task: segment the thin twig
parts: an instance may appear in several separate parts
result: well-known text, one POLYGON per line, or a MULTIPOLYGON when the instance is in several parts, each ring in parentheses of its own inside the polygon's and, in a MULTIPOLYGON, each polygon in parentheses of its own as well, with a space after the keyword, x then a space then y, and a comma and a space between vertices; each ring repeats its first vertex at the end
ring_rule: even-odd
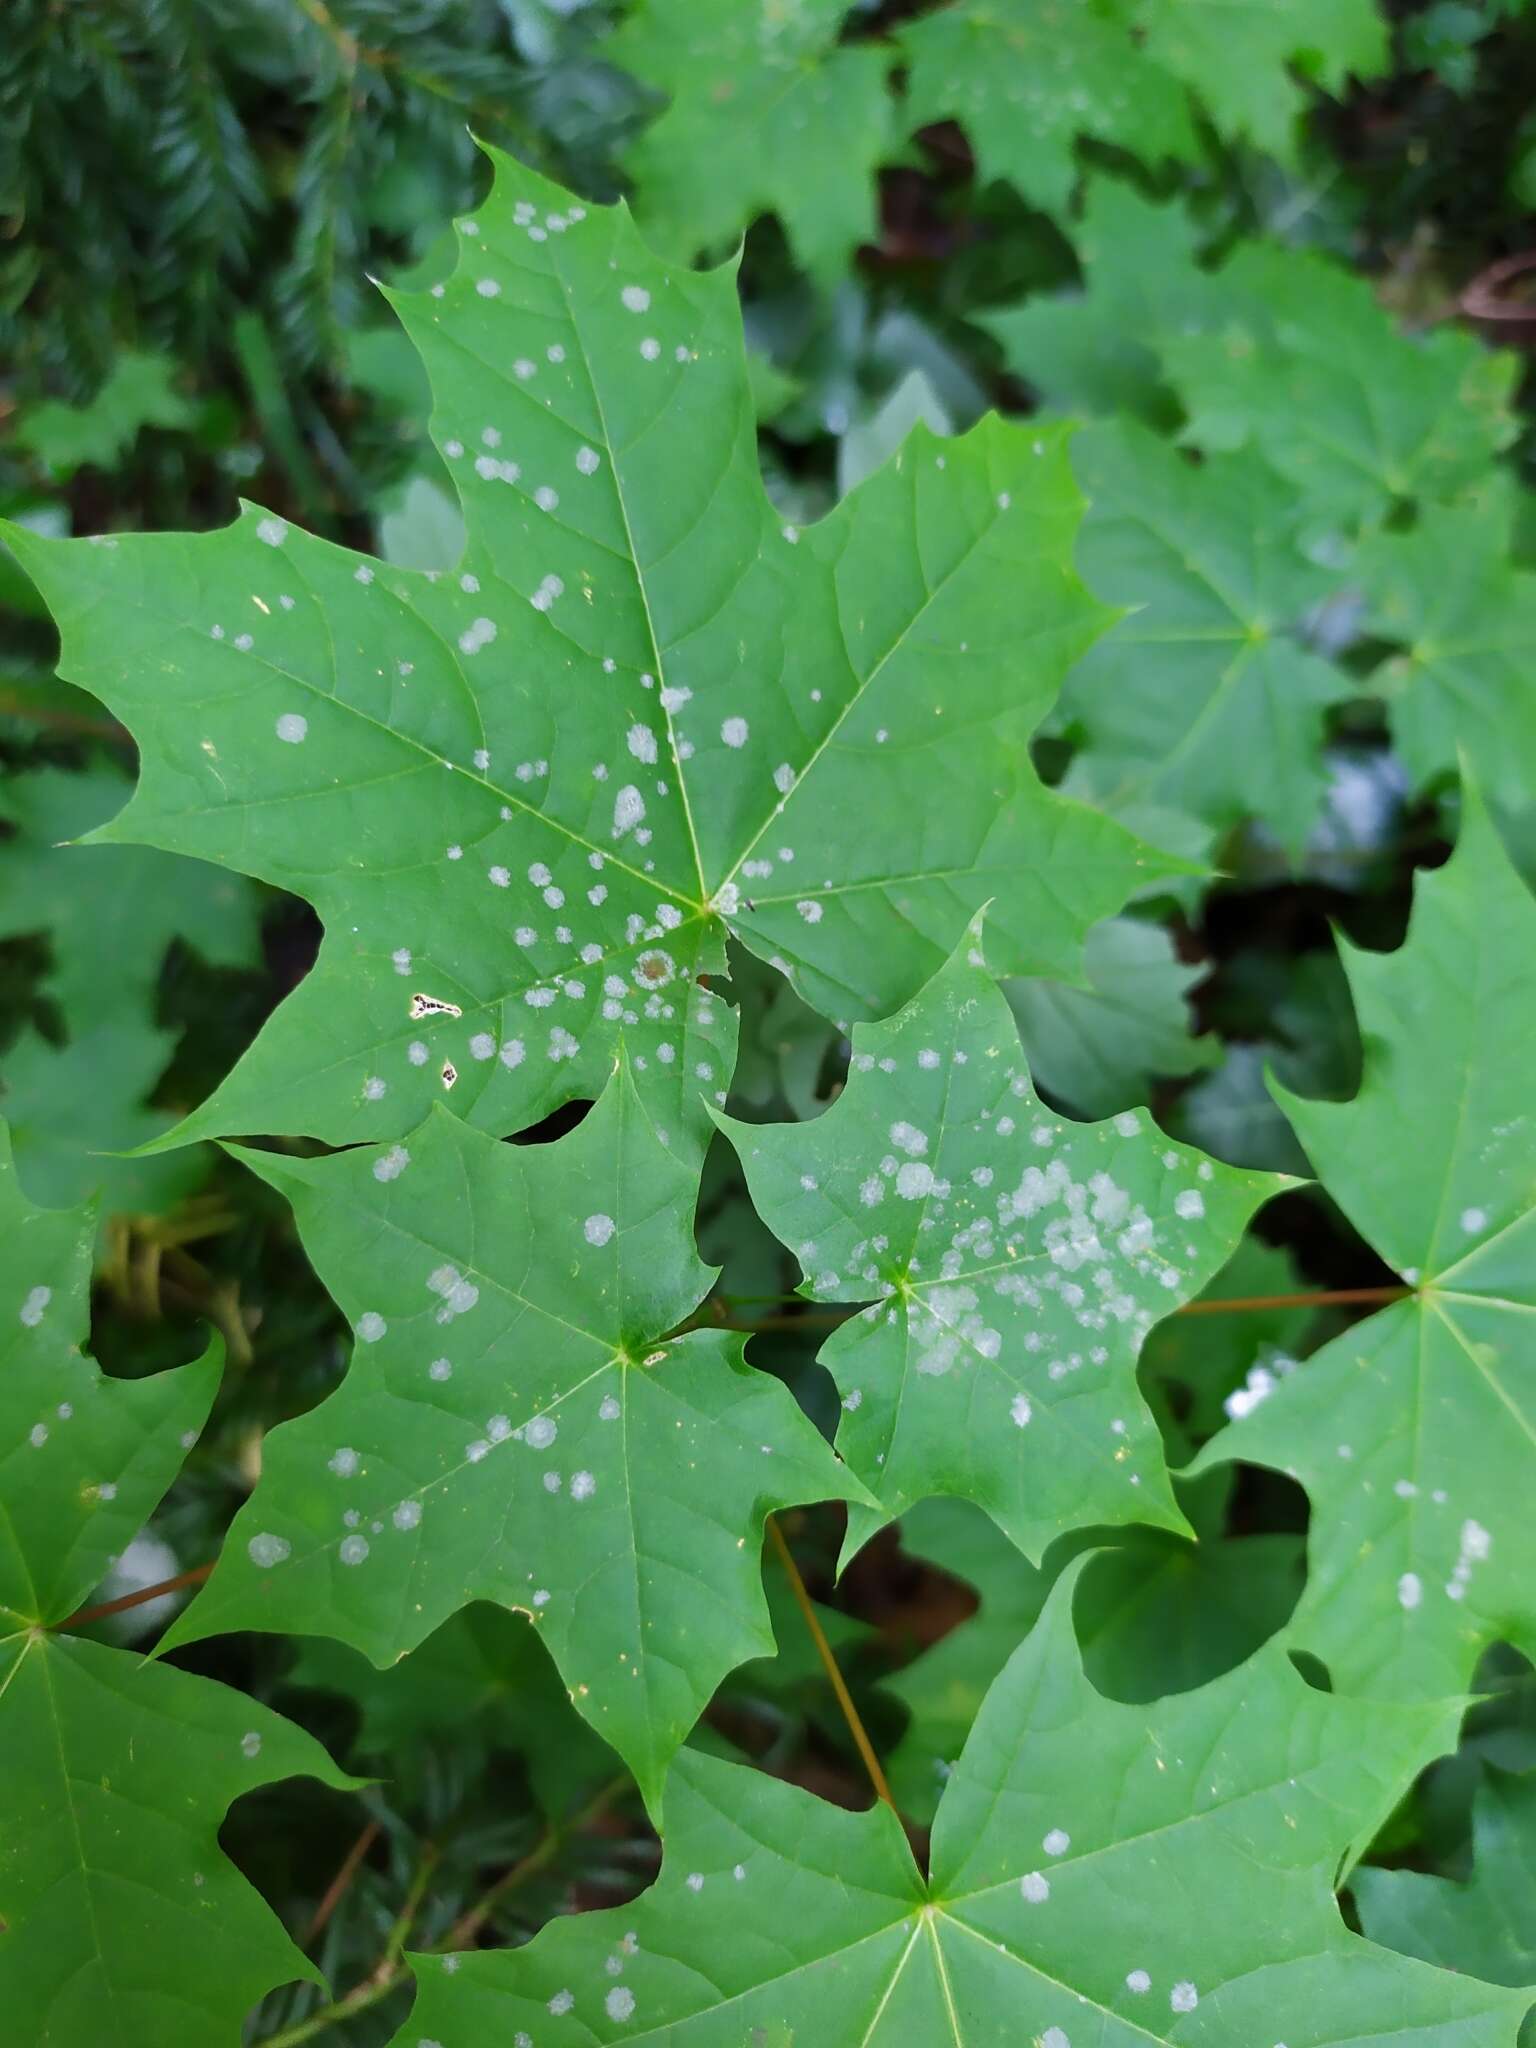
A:
POLYGON ((214 1569, 213 1561, 190 1569, 173 1577, 112 1600, 78 1610, 57 1626, 65 1629, 76 1628, 147 1603, 162 1596, 205 1581, 214 1569))
POLYGON ((1304 1308, 1340 1305, 1386 1304, 1410 1297, 1416 1290, 1403 1285, 1392 1285, 1247 1297, 1215 1298, 1188 1302, 1172 1312, 1176 1315, 1198 1315, 1259 1311, 1281 1308, 1304 1308))
POLYGON ((768 1534, 784 1570, 877 1797, 896 1813, 895 1803, 883 1770, 820 1622, 796 1563, 775 1517, 770 1514, 767 1519, 768 1534))
POLYGON ((401 1959, 406 1940, 420 1910, 438 1860, 437 1851, 429 1844, 423 1850, 421 1860, 410 1884, 399 1912, 388 1934, 382 1954, 370 1977, 370 1981, 392 1981, 402 1968, 401 1959))
POLYGON ((353 2015, 381 2002, 396 1986, 403 1972, 397 1965, 392 1975, 382 1980, 368 1979, 341 1998, 318 2009, 306 2019, 262 2039, 256 2048, 294 2048, 353 2015))
MULTIPOLYGON (((1312 1308, 1336 1305, 1382 1305, 1410 1297, 1416 1290, 1402 1284, 1190 1301, 1169 1311, 1170 1317, 1260 1311, 1278 1308, 1312 1308)), ((741 1321, 714 1311, 757 1300, 796 1304, 805 1298, 788 1294, 772 1297, 717 1297, 708 1307, 708 1320, 689 1325, 752 1334, 837 1327, 865 1311, 859 1306, 813 1308, 741 1321)))
POLYGON ((450 1951, 468 1947, 500 1900, 552 1861, 565 1842, 599 1816, 630 1782, 627 1772, 608 1782, 582 1809, 568 1819, 547 1829, 538 1844, 489 1888, 475 1904, 467 1909, 433 1948, 450 1951))
POLYGON ((352 1844, 318 1905, 304 1936, 303 1947, 311 1947, 329 1921, 351 1885, 369 1850, 380 1832, 379 1822, 370 1819, 352 1844))
MULTIPOLYGON (((631 1782, 627 1772, 609 1781, 586 1805, 569 1818, 549 1828, 536 1848, 495 1881, 475 1904, 422 1953, 434 1955, 448 1953, 468 1945, 498 1901, 548 1864, 569 1838, 590 1824, 631 1782)), ((420 1899, 408 1901, 371 1975, 340 1998, 320 2008, 305 2019, 262 2040, 256 2048, 297 2048, 332 2026, 381 2002, 399 1985, 407 1970, 399 1952, 420 1899)))
MULTIPOLYGON (((1417 1290, 1404 1285, 1378 1286, 1199 1300, 1180 1305, 1169 1313, 1175 1317, 1348 1305, 1385 1305, 1412 1297, 1417 1290)), ((77 1627, 148 1602, 163 1595, 204 1581, 215 1567, 210 1562, 120 1598, 75 1612, 60 1627, 77 1627)), ((764 1318, 751 1322, 712 1321, 710 1326, 749 1333, 840 1324, 860 1310, 833 1310, 764 1318)), ((768 1527, 778 1543, 800 1597, 808 1599, 772 1517, 768 1527)), ((808 1619, 830 1670, 835 1668, 813 1612, 808 1611, 808 1619)), ((794 1302, 800 1297, 788 1296, 743 1298, 794 1302)), ((731 1298, 723 1297, 722 1304, 731 1306, 731 1298)))
POLYGON ((83 733, 122 746, 131 746, 131 736, 121 724, 114 720, 35 705, 9 692, 0 692, 0 716, 22 719, 59 730, 83 733))

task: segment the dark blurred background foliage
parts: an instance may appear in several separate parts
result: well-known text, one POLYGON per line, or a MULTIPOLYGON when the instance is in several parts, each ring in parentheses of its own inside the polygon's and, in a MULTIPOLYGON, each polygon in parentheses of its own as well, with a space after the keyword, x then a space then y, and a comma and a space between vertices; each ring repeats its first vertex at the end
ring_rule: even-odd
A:
MULTIPOLYGON (((453 560, 458 510, 426 433, 426 383, 375 281, 421 283, 450 262, 448 222, 484 191, 483 136, 599 201, 614 198, 664 96, 611 58, 622 9, 560 0, 9 0, 0 38, 0 511, 54 533, 222 524, 245 493, 316 530, 424 567, 453 560)), ((167 1504, 103 1597, 209 1560, 256 1469, 264 1430, 322 1398, 344 1368, 343 1323, 307 1268, 283 1203, 211 1147, 136 1163, 96 1156, 138 1142, 207 1092, 314 955, 307 908, 195 864, 121 848, 59 847, 121 808, 134 768, 127 736, 88 698, 52 677, 53 631, 17 566, 0 551, 0 1067, 28 1190, 54 1204, 104 1190, 96 1344, 108 1370, 137 1374, 191 1357, 210 1318, 227 1334, 232 1362, 214 1422, 167 1504)), ((354 1797, 291 1784, 241 1802, 224 1838, 349 2004, 319 2014, 312 1987, 268 1999, 251 2039, 384 2042, 403 2010, 393 1963, 404 1943, 523 1939, 551 1913, 630 1896, 655 1869, 655 1845, 614 1761, 575 1718, 539 1649, 509 1617, 475 1608, 385 1676, 331 1644, 225 1638, 180 1659, 282 1707, 375 1781, 354 1797)), ((1455 827, 1446 785, 1409 789, 1365 687, 1332 713, 1324 801, 1305 846, 1287 849, 1250 820, 1192 846, 1223 870, 1212 886, 1142 907, 1102 946, 1100 985, 1017 995, 1040 1082, 1070 1114, 1149 1099, 1171 1129, 1243 1164, 1301 1164, 1261 1085, 1266 1060, 1302 1093, 1349 1094, 1360 1053, 1331 933, 1380 947, 1401 939, 1416 867, 1443 859, 1455 827)), ((1090 141, 1080 163, 1186 207, 1208 261, 1253 236, 1324 250, 1370 279, 1381 302, 1409 326, 1455 324, 1520 353, 1519 437, 1504 461, 1515 565, 1531 561, 1529 349, 1536 345, 1536 185, 1536 10, 1441 0, 1390 8, 1391 69, 1312 102, 1290 163, 1206 132, 1200 162, 1150 172, 1090 141)), ((834 281, 807 277, 776 218, 749 224, 740 276, 769 486, 798 518, 821 512, 923 416, 944 430, 1041 396, 986 324, 992 315, 1093 283, 1074 228, 979 175, 965 133, 946 121, 895 147, 879 178, 875 230, 834 281)), ((869 1548, 834 1592, 835 1513, 789 1517, 790 1538, 914 1822, 931 1810, 935 1767, 1046 1585, 964 1508, 934 1503, 869 1548)), ((1258 1589, 1206 1628, 1182 1563, 1124 1548, 1084 1612, 1106 1614, 1095 1677, 1106 1689, 1184 1685, 1235 1661, 1284 1618, 1299 1586, 1306 1505, 1298 1489, 1254 1472, 1230 1490, 1191 1489, 1188 1512, 1218 1544, 1267 1543, 1258 1589), (1138 1616, 1133 1643, 1109 1626, 1127 1607, 1138 1616)), ((731 1679, 698 1738, 853 1803, 867 1795, 831 1695, 770 1557, 782 1655, 731 1679)), ((1315 1347, 1348 1310, 1167 1325, 1142 1374, 1176 1452, 1201 1442, 1254 1366, 1315 1347)), ((1532 1673, 1505 1658, 1462 1755, 1429 1775, 1378 1844, 1377 1859, 1463 1874, 1481 1760, 1536 1767, 1532 1673)), ((733 1109, 754 1116, 814 1115, 838 1088, 846 1052, 831 1029, 744 959, 762 1020, 744 1044, 733 1109)), ((1324 1199, 1304 1191, 1277 1205, 1222 1287, 1236 1296, 1374 1283, 1386 1277, 1324 1199)), ((723 1157, 712 1160, 699 1217, 703 1252, 724 1263, 721 1297, 780 1296, 796 1277, 723 1157)), ((785 1312, 753 1344, 817 1416, 830 1407, 812 1330, 785 1312)), ((900 3, 853 13, 844 38, 867 43, 918 12, 900 3)), ((1048 774, 1069 776, 1081 735, 1064 719, 1040 743, 1048 774)), ((100 1624, 120 1640, 152 1641, 158 1606, 100 1624)), ((1363 680, 1381 649, 1364 637, 1340 657, 1363 680)), ((1505 823, 1535 858, 1529 815, 1505 823)))

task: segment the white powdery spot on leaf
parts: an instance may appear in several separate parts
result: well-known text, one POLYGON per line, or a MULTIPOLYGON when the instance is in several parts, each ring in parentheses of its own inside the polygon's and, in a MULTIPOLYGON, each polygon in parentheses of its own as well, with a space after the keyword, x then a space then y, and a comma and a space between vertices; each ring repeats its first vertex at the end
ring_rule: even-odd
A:
POLYGON ((600 1212, 588 1216, 583 1224, 584 1235, 588 1243, 596 1247, 606 1246, 614 1235, 616 1227, 613 1217, 600 1212))
POLYGON ((25 1327, 34 1328, 39 1325, 52 1298, 52 1290, 43 1284, 30 1289, 19 1311, 19 1320, 25 1327))
POLYGON ((276 721, 275 732, 279 740, 291 744, 300 744, 306 739, 308 730, 308 721, 303 715, 291 712, 280 715, 276 721))
POLYGON ((247 1553, 253 1564, 262 1569, 269 1569, 287 1560, 291 1554, 291 1544, 285 1539, 271 1532, 262 1532, 252 1537, 247 1544, 247 1553))
POLYGON ((1027 1873, 1020 1878, 1021 1895, 1027 1903, 1038 1904, 1046 1902, 1051 1894, 1049 1882, 1042 1873, 1036 1871, 1027 1873))
POLYGON ((356 1327, 356 1334, 359 1341, 370 1344, 378 1341, 386 1334, 388 1325, 384 1317, 376 1311, 367 1311, 359 1317, 356 1327))

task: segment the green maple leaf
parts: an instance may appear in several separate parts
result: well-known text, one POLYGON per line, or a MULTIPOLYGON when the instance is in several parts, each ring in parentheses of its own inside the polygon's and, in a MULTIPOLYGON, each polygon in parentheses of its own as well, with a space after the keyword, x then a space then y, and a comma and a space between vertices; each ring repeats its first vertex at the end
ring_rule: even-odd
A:
POLYGON ((1512 440, 1517 427, 1509 406, 1517 363, 1510 354, 1490 352, 1472 337, 1444 326, 1426 337, 1405 335, 1376 298, 1368 280, 1313 252, 1248 241, 1207 281, 1205 316, 1158 336, 1158 353, 1188 415, 1184 438, 1207 453, 1253 446, 1299 491, 1315 520, 1375 524, 1400 500, 1449 500, 1485 479, 1491 459, 1512 440))
POLYGON ((217 1845, 224 1811, 238 1794, 297 1773, 344 1785, 316 1742, 244 1696, 161 1664, 51 1631, 72 1613, 155 1507, 206 1416, 220 1376, 216 1346, 201 1363, 138 1381, 107 1380, 83 1353, 94 1214, 34 1209, 21 1194, 0 1125, 0 1441, 0 1810, 0 2000, 15 2041, 61 2048, 108 2033, 129 2048, 163 2048, 172 2038, 235 2046, 247 2008, 276 1983, 317 1975, 217 1845))
POLYGON ((207 1175, 207 1148, 192 1148, 164 1157, 115 1158, 102 1155, 148 1145, 175 1120, 168 1112, 144 1107, 175 1049, 175 1034, 158 1030, 145 1020, 126 1017, 120 1022, 102 1021, 61 1048, 34 1030, 24 1030, 0 1058, 0 1102, 9 1120, 15 1159, 28 1194, 51 1206, 66 1206, 99 1195, 104 1216, 161 1213, 196 1191, 207 1175))
POLYGON ((51 543, 12 528, 13 542, 62 619, 65 668, 92 683, 138 734, 144 771, 129 808, 105 830, 257 873, 310 899, 328 928, 318 964, 224 1085, 172 1138, 282 1129, 338 1142, 401 1136, 452 1083, 454 1109, 502 1133, 601 1087, 622 1041, 663 1128, 685 1147, 706 1132, 698 1082, 724 1088, 735 1027, 726 1006, 686 984, 723 969, 726 930, 787 970, 806 999, 833 1016, 881 1014, 907 999, 988 894, 1004 897, 993 939, 999 971, 1072 973, 1083 932, 1152 875, 1175 868, 1100 814, 1042 790, 1027 745, 1067 669, 1106 621, 1068 566, 1080 508, 1063 431, 985 421, 960 442, 919 435, 815 528, 784 527, 762 490, 733 274, 667 267, 644 246, 623 210, 590 209, 502 158, 492 200, 463 227, 455 277, 400 306, 439 395, 434 431, 464 499, 469 541, 458 573, 436 577, 358 558, 254 509, 222 533, 51 543))
POLYGON ((1219 1166, 1167 1140, 1140 1110, 1097 1125, 1072 1124, 1043 1107, 1031 1086, 1011 1012, 985 967, 978 918, 948 964, 894 1020, 856 1030, 848 1086, 827 1113, 810 1124, 766 1126, 717 1119, 738 1148, 757 1211, 801 1261, 802 1293, 821 1301, 873 1302, 822 1347, 843 1399, 837 1447, 881 1505, 849 1510, 849 1553, 885 1521, 929 1494, 974 1499, 1031 1560, 1068 1528, 1144 1521, 1182 1530, 1155 1425, 1135 1385, 1135 1359, 1145 1332, 1223 1264, 1255 1208, 1284 1182, 1219 1166))
POLYGON ((441 1109, 401 1144, 308 1161, 243 1151, 241 1158, 291 1200, 307 1249, 360 1338, 346 1380, 324 1403, 266 1438, 261 1481, 235 1521, 213 1578, 168 1634, 174 1643, 237 1627, 332 1635, 383 1665, 410 1650, 469 1599, 520 1609, 534 1621, 582 1715, 632 1768, 653 1811, 670 1758, 729 1669, 772 1650, 758 1562, 764 1514, 779 1505, 860 1494, 781 1383, 744 1365, 741 1338, 702 1330, 673 1339, 712 1278, 693 1250, 690 1222, 697 1178, 660 1143, 625 1069, 576 1131, 557 1145, 513 1148, 474 1132, 441 1109))
POLYGON ((114 469, 147 425, 174 430, 190 427, 196 420, 195 408, 174 387, 179 365, 172 358, 123 350, 93 398, 82 406, 49 400, 26 409, 15 430, 15 441, 62 480, 84 465, 114 469))
POLYGON ((1527 1365, 1535 1301, 1529 1259, 1536 1232, 1536 1160, 1531 1111, 1536 1071, 1527 1019, 1536 1014, 1536 905, 1512 867, 1475 792, 1468 790, 1461 841, 1448 865, 1419 878, 1408 939, 1395 954, 1349 950, 1344 957, 1366 1048, 1364 1083, 1351 1103, 1309 1101, 1273 1087, 1323 1183, 1356 1228, 1417 1293, 1345 1332, 1208 1445, 1195 1469, 1235 1458, 1288 1471, 1313 1499, 1309 1584, 1293 1625, 1297 1640, 1325 1661, 1338 1684, 1441 1696, 1466 1684, 1482 1648, 1499 1638, 1536 1652, 1536 1580, 1527 1503, 1536 1484, 1536 1414, 1527 1365))
MULTIPOLYGON (((1238 1664, 1283 1624, 1295 1602, 1304 1573, 1301 1540, 1287 1535, 1192 1543, 1158 1532, 1134 1531, 1123 1545, 1098 1552, 1089 1566, 1076 1599, 1076 1625, 1088 1677, 1098 1688, 1121 1700, 1148 1700, 1194 1687, 1238 1664)), ((980 1608, 882 1685, 908 1711, 909 1722, 887 1765, 900 1810, 927 1824, 990 1686, 1038 1618, 1060 1569, 1095 1538, 1084 1532, 1055 1545, 1044 1569, 1029 1565, 981 1512, 964 1501, 934 1499, 921 1503, 901 1519, 902 1550, 970 1584, 980 1608)))
POLYGON ((896 138, 887 79, 893 56, 882 45, 840 45, 846 0, 721 0, 702 12, 677 0, 643 0, 605 45, 603 54, 669 97, 670 105, 627 152, 625 164, 635 181, 637 219, 655 245, 686 261, 729 244, 762 212, 777 212, 800 265, 824 282, 835 283, 856 245, 877 236, 875 171, 896 138))
POLYGON ((176 1036, 157 1024, 159 982, 168 946, 181 939, 214 965, 252 964, 259 948, 256 891, 219 868, 141 847, 71 845, 119 808, 130 786, 121 770, 102 761, 77 774, 47 767, 12 776, 0 798, 0 821, 11 829, 0 843, 0 938, 38 931, 49 939, 50 964, 40 989, 55 1007, 66 1038, 61 1046, 28 1029, 0 1056, 5 1108, 18 1170, 32 1198, 62 1208, 100 1192, 105 1213, 164 1209, 197 1187, 206 1172, 207 1155, 188 1151, 175 1158, 123 1160, 100 1156, 146 1144, 175 1120, 169 1113, 144 1107, 175 1050, 176 1036))
POLYGON ((1109 1702, 1086 1679, 1071 1627, 1071 1573, 993 1688, 940 1803, 925 1881, 889 1808, 851 1815, 757 1773, 689 1754, 676 1767, 663 1872, 652 1890, 623 1908, 556 1920, 520 1951, 415 1961, 419 1998, 398 2047, 476 2048, 485 2041, 682 2042, 724 2048, 760 2041, 1062 2048, 1292 2040, 1336 2047, 1435 2041, 1437 2048, 1511 2048, 1524 1998, 1377 1949, 1346 1929, 1332 1893, 1337 1870, 1421 1759, 1454 1738, 1457 1707, 1385 1708, 1312 1691, 1276 1649, 1198 1691, 1148 1706, 1109 1702))
POLYGON ((1305 645, 1305 623, 1341 586, 1339 577, 1306 560, 1297 544, 1295 491, 1254 454, 1192 464, 1144 426, 1122 422, 1088 429, 1074 443, 1075 463, 1091 504, 1079 543, 1078 563, 1091 588, 1130 613, 1077 665, 1064 691, 1060 715, 1085 733, 1081 777, 1114 808, 1137 801, 1182 809, 1223 830, 1249 816, 1264 820, 1292 848, 1300 848, 1315 820, 1324 785, 1321 757, 1326 707, 1358 693, 1358 685, 1305 645))
POLYGON ((1168 158, 1195 160, 1199 147, 1186 95, 1178 83, 1136 48, 1121 4, 1064 4, 1064 0, 960 0, 903 27, 896 37, 909 69, 906 115, 911 129, 954 118, 965 129, 984 179, 1008 179, 1030 200, 1047 212, 1065 211, 1077 181, 1075 143, 1080 135, 1115 145, 1151 163, 1168 158))
POLYGON ((1294 158, 1298 120, 1310 104, 1310 96, 1290 78, 1286 67, 1293 66, 1306 80, 1338 95, 1352 74, 1366 79, 1392 68, 1387 25, 1371 0, 1230 0, 1141 0, 1137 13, 1149 57, 1200 95, 1223 135, 1243 135, 1278 159, 1294 158))
POLYGON ((1200 237, 1187 211, 1179 203, 1156 204, 1117 179, 1099 176, 1088 179, 1080 217, 1071 237, 1083 274, 1082 290, 1032 297, 1020 307, 977 315, 977 322, 1002 344, 1008 366, 1055 406, 1095 414, 1132 414, 1153 426, 1170 429, 1178 420, 1178 406, 1164 378, 1154 346, 1155 337, 1205 313, 1210 284, 1196 263, 1200 237))
POLYGON ((1036 1083, 1084 1117, 1102 1118, 1148 1101, 1156 1076, 1182 1076, 1213 1065, 1220 1053, 1213 1039, 1192 1037, 1188 992, 1207 970, 1180 963, 1171 936, 1163 926, 1128 917, 1107 920, 1088 935, 1084 955, 1085 988, 1043 980, 1011 980, 1004 984, 1036 1083))
POLYGON ((47 983, 70 1031, 101 1014, 108 993, 118 1021, 134 1009, 149 1012, 167 948, 180 938, 211 964, 234 967, 254 964, 259 954, 256 892, 218 868, 139 847, 99 847, 75 845, 120 809, 132 785, 120 768, 100 759, 79 773, 44 767, 12 775, 0 797, 0 819, 11 829, 0 850, 0 870, 6 883, 0 937, 46 930, 52 958, 47 983))
POLYGON ((1536 1985, 1536 1925, 1530 1910, 1536 1895, 1536 1774, 1516 1775, 1490 1768, 1484 1774, 1473 1805, 1473 1868, 1465 1882, 1408 1870, 1360 1866, 1353 1874, 1350 1887, 1364 1932, 1381 1945, 1487 1982, 1528 1988, 1536 1985))
POLYGON ((1495 505, 1425 509, 1412 532, 1373 535, 1360 549, 1353 571, 1369 596, 1368 629, 1380 637, 1406 643, 1404 651, 1386 658, 1370 679, 1388 706, 1396 746, 1418 787, 1455 770, 1458 748, 1466 749, 1488 794, 1519 809, 1529 801, 1530 765, 1536 758, 1536 696, 1530 688, 1529 649, 1536 631, 1536 576, 1513 567, 1509 558, 1508 507, 1495 505))

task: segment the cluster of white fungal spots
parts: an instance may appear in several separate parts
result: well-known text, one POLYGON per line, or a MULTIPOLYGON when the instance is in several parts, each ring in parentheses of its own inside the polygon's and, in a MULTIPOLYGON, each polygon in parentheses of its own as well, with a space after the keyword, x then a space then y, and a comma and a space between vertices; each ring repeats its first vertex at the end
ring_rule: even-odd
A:
POLYGON ((1462 1523, 1457 1560, 1445 1588, 1446 1596, 1457 1603, 1463 1600, 1474 1567, 1487 1560, 1491 1553, 1492 1539, 1489 1531, 1475 1519, 1467 1519, 1462 1523))
POLYGON ((450 1324, 456 1317, 467 1314, 475 1308, 479 1300, 479 1286, 468 1279, 454 1265, 445 1263, 434 1269, 427 1279, 427 1288, 440 1299, 434 1314, 435 1321, 440 1324, 450 1324))
POLYGON ((460 650, 465 656, 473 656, 495 641, 498 630, 496 622, 487 616, 478 616, 459 634, 457 643, 460 650))
MULTIPOLYGON (((917 1025, 884 1034, 886 1051, 855 1050, 850 1087, 877 1072, 894 1115, 866 1152, 847 1122, 819 1173, 797 1177, 811 1234, 791 1244, 820 1298, 872 1300, 868 1326, 904 1330, 908 1367, 928 1379, 997 1365, 998 1418, 1026 1429, 1048 1385, 1075 1379, 1108 1393, 1112 1350, 1127 1363, 1175 1290, 1200 1278, 1210 1169, 1181 1152, 1125 1154, 1121 1147, 1154 1134, 1139 1112, 1125 1112, 1106 1126, 1086 1129, 1057 1120, 1035 1099, 1012 1043, 989 1045, 980 1034, 950 1050, 920 1039, 917 1025), (1119 1175, 1156 1181, 1158 1165, 1173 1182, 1142 1201, 1119 1175)), ((1134 1437, 1124 1415, 1106 1418, 1106 1457, 1134 1487, 1134 1437)), ((1026 1882, 1046 1888, 1049 1880, 1034 1872, 1026 1882)))

